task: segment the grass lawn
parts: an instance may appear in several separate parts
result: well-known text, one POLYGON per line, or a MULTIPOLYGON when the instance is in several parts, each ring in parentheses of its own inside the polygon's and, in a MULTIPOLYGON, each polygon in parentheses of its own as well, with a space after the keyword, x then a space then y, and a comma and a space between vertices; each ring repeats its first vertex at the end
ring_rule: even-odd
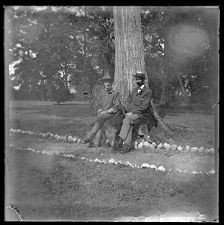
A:
MULTIPOLYGON (((207 221, 217 220, 217 173, 212 175, 173 172, 167 174, 149 169, 138 169, 120 165, 116 166, 109 164, 104 165, 76 159, 70 159, 59 156, 39 154, 28 151, 10 150, 6 149, 7 155, 6 159, 7 183, 7 203, 17 208, 24 220, 115 220, 119 221, 128 220, 134 217, 138 222, 155 215, 159 221, 164 215, 168 220, 171 215, 188 218, 198 217, 198 213, 204 215, 207 221)), ((8 124, 8 128, 45 132, 49 131, 55 134, 84 137, 96 115, 88 103, 74 102, 58 105, 51 102, 27 101, 10 102, 8 124)), ((57 142, 50 139, 41 138, 36 135, 17 134, 9 137, 9 142, 22 149, 32 148, 41 152, 45 151, 52 152, 69 152, 79 156, 85 156, 89 158, 105 158, 140 163, 147 162, 157 166, 164 165, 165 168, 207 171, 215 167, 215 158, 213 154, 209 156, 191 153, 166 156, 159 153, 145 152, 138 150, 126 154, 114 153, 104 148, 92 149, 77 143, 57 142)), ((176 113, 172 112, 165 116, 164 121, 176 129, 172 138, 177 144, 183 145, 212 147, 214 130, 214 115, 199 113, 176 113)), ((8 210, 9 216, 14 213, 8 210)))
MULTIPOLYGON (((12 128, 44 132, 48 131, 62 135, 75 135, 83 138, 89 129, 96 116, 93 110, 91 109, 89 104, 84 102, 69 102, 64 104, 58 105, 52 102, 30 101, 12 101, 9 105, 9 129, 12 128)), ((168 137, 174 140, 176 144, 184 146, 187 145, 200 147, 203 146, 206 148, 214 147, 215 135, 215 118, 213 114, 189 112, 174 113, 176 112, 169 113, 165 116, 164 121, 173 127, 175 131, 172 137, 168 137)))

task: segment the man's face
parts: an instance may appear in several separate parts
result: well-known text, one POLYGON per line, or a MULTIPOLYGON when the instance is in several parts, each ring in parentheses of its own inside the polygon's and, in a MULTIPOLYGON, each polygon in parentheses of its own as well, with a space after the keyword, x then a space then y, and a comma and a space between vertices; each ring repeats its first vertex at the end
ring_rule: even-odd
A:
POLYGON ((142 78, 138 77, 136 77, 136 83, 139 87, 144 84, 144 80, 142 78))
POLYGON ((110 91, 112 89, 112 85, 109 81, 105 81, 104 84, 105 90, 110 91))

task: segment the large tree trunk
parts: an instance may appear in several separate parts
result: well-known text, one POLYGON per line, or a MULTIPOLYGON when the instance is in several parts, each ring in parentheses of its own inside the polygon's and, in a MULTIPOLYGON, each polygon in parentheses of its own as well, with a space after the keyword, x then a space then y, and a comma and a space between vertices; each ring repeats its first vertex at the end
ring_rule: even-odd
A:
POLYGON ((126 99, 129 93, 129 92, 133 90, 133 74, 137 72, 137 71, 141 71, 145 72, 144 54, 143 39, 142 35, 141 18, 140 14, 141 10, 141 7, 135 7, 113 7, 114 21, 115 45, 115 70, 114 85, 116 89, 120 91, 122 98, 126 99))
MULTIPOLYGON (((133 89, 133 74, 138 71, 142 71, 146 74, 144 58, 144 51, 142 30, 141 19, 141 14, 140 16, 141 8, 139 7, 114 7, 113 11, 114 17, 114 23, 115 45, 115 71, 114 84, 115 88, 119 91, 124 101, 133 89)), ((166 131, 170 133, 171 131, 167 125, 163 121, 159 116, 154 107, 153 107, 155 115, 159 123, 159 127, 166 131)))

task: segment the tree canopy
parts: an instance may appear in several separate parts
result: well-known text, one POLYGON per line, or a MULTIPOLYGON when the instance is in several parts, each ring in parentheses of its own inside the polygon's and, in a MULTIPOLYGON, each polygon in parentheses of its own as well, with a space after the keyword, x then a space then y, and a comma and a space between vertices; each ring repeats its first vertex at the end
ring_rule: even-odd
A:
MULTIPOLYGON (((113 79, 115 65, 114 24, 112 7, 87 6, 71 7, 24 7, 6 7, 5 14, 9 25, 5 29, 8 45, 9 65, 10 69, 9 74, 10 88, 17 98, 50 99, 55 100, 55 93, 69 97, 69 90, 74 87, 77 92, 81 97, 84 91, 92 95, 95 87, 104 73, 108 70, 113 79)), ((218 70, 218 43, 219 13, 218 8, 188 7, 150 7, 144 6, 141 12, 142 31, 144 43, 145 67, 149 80, 149 85, 153 90, 155 100, 160 103, 162 92, 166 95, 166 101, 171 103, 181 101, 183 95, 192 103, 214 104, 217 100, 218 70), (162 85, 166 88, 162 91, 162 85)))

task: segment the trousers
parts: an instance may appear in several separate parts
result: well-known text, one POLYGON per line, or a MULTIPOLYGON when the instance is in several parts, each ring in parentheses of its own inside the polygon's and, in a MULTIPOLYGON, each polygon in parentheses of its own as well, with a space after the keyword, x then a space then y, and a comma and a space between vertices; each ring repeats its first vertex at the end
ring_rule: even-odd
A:
POLYGON ((123 121, 123 122, 119 135, 124 142, 127 145, 132 147, 133 143, 133 131, 134 125, 138 123, 140 121, 141 117, 137 114, 133 114, 131 115, 126 115, 123 121))
POLYGON ((105 113, 100 115, 99 115, 96 120, 92 128, 88 134, 87 133, 87 138, 91 140, 96 136, 96 138, 99 142, 101 135, 101 129, 106 121, 111 118, 114 114, 105 113))

